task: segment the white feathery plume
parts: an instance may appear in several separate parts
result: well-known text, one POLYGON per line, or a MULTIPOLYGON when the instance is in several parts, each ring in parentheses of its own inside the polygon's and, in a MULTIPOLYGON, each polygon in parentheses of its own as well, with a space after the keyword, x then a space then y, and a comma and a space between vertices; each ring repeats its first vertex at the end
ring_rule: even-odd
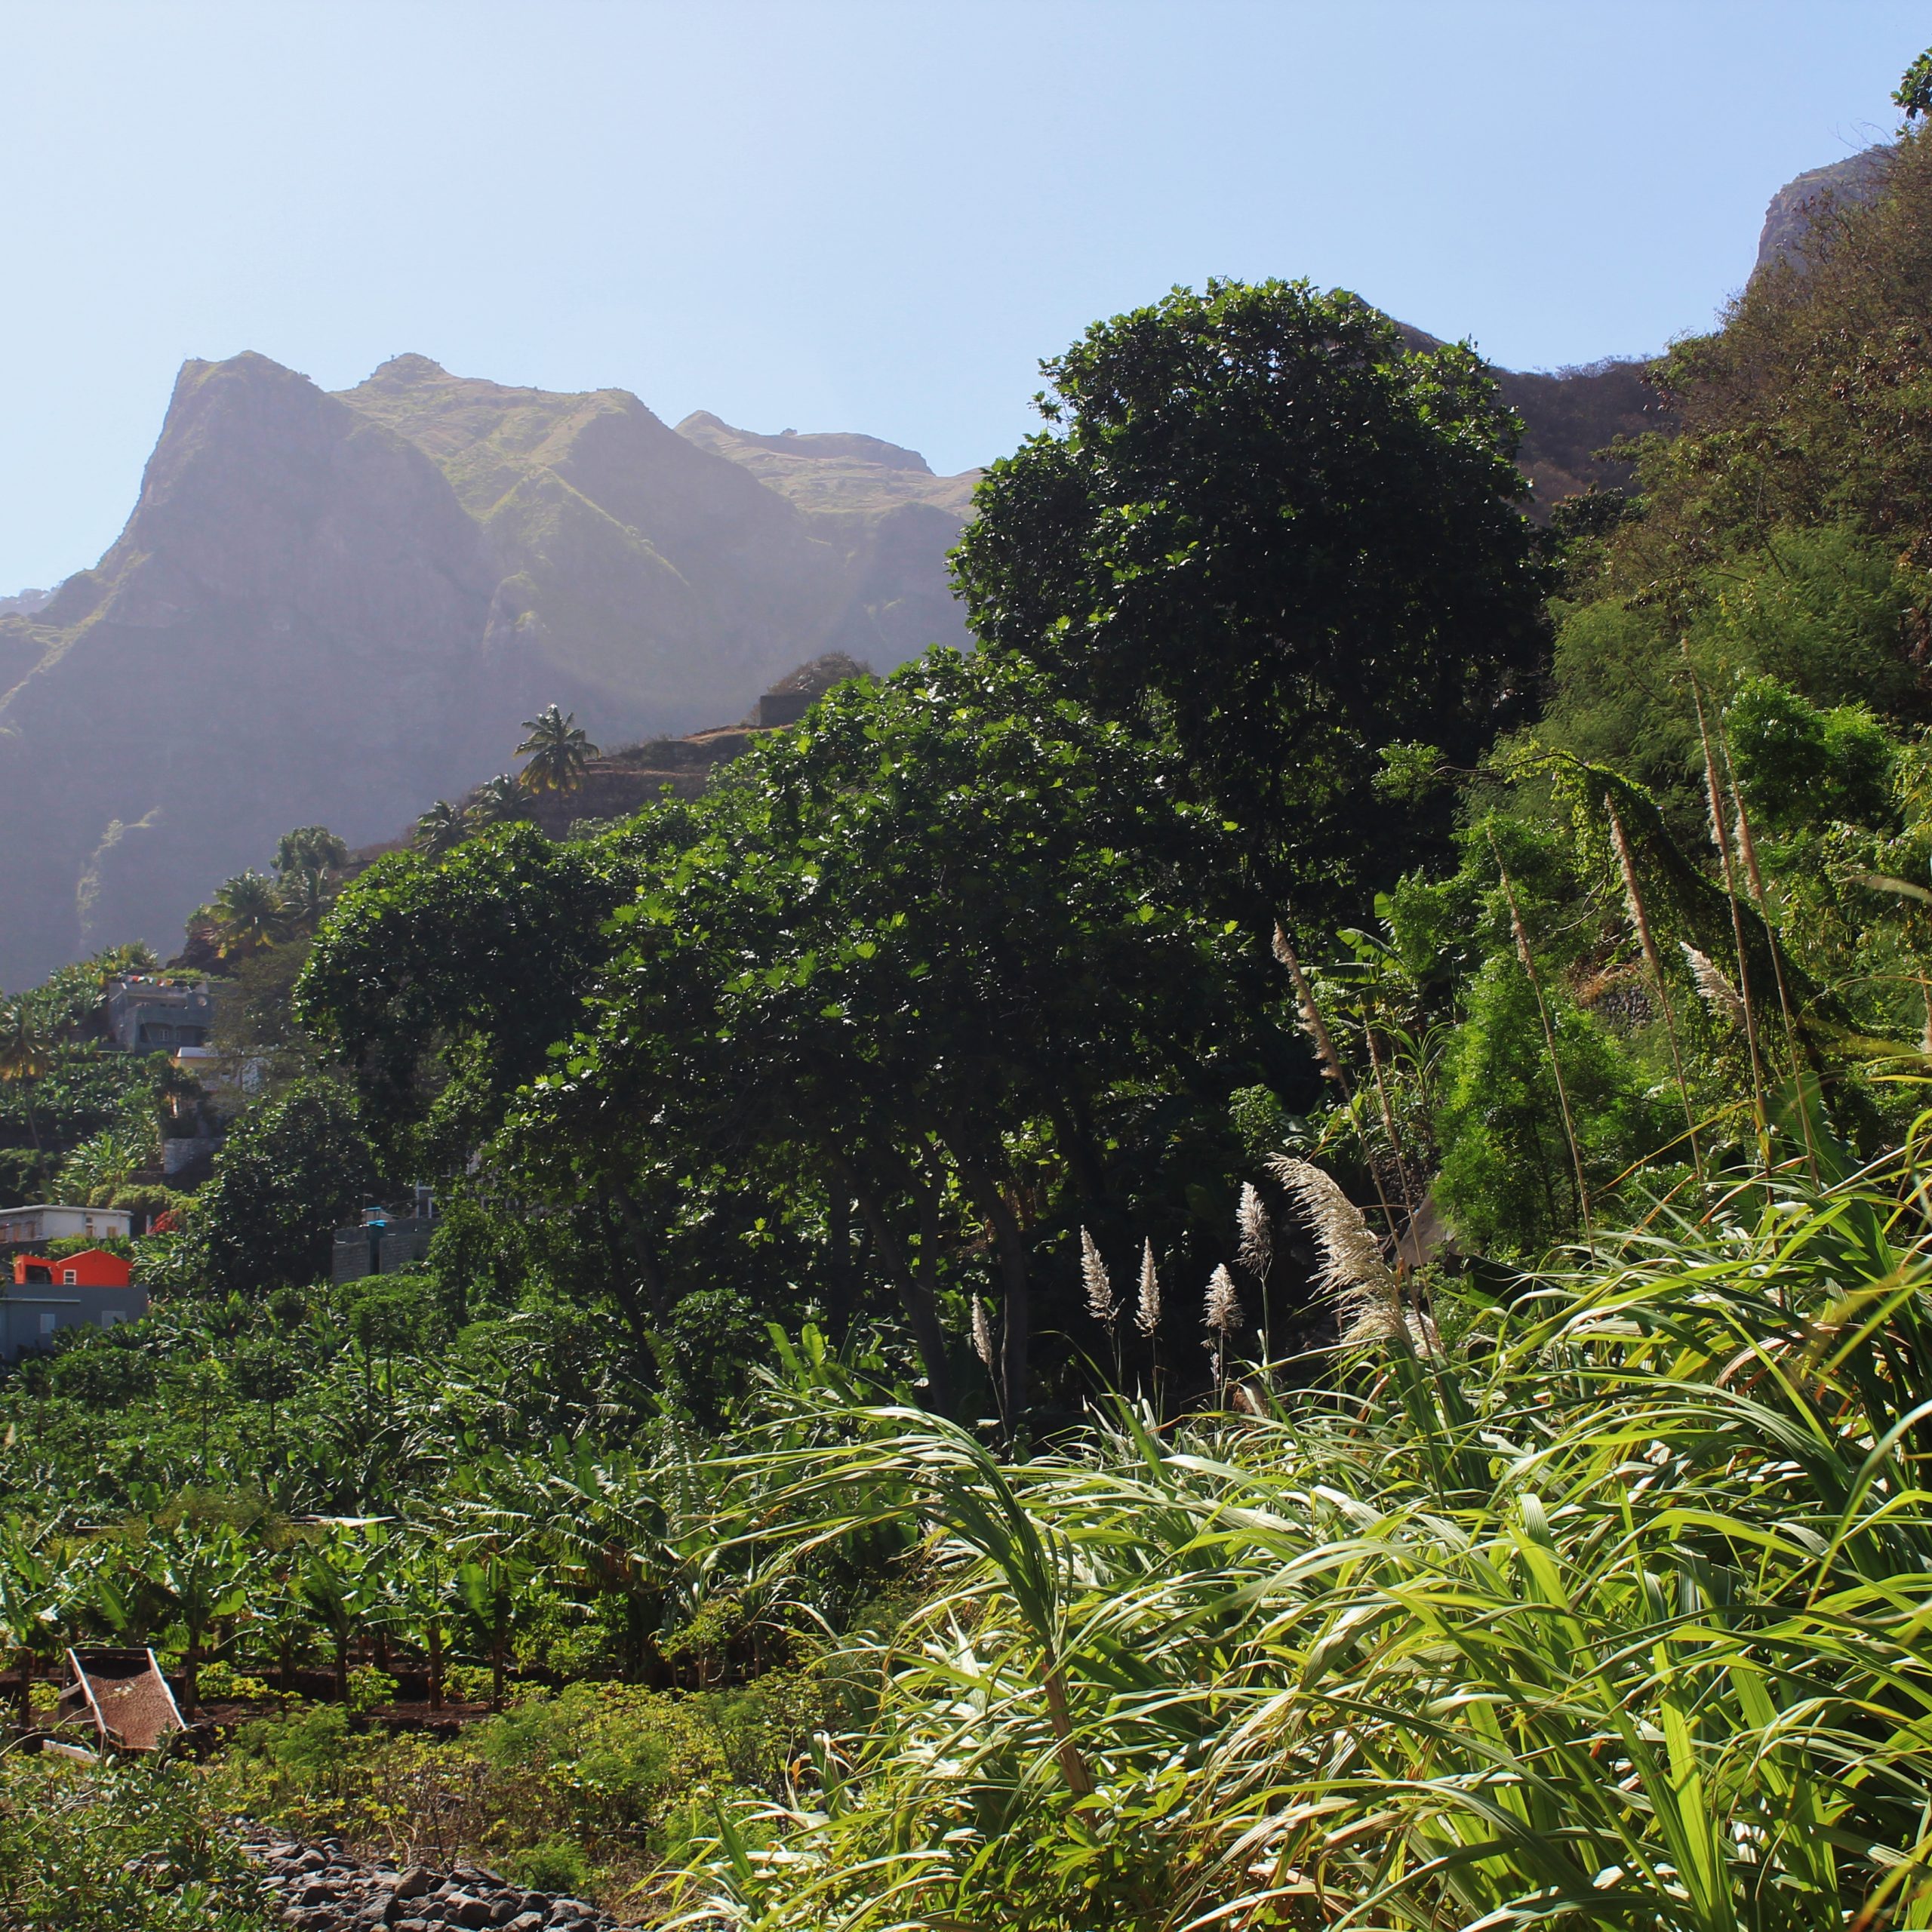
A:
POLYGON ((1399 1281, 1383 1259, 1380 1244, 1371 1232, 1361 1212, 1327 1174, 1310 1163, 1287 1156, 1273 1156, 1269 1165, 1312 1225, 1324 1263, 1317 1286, 1333 1295, 1346 1322, 1343 1340, 1350 1344, 1386 1338, 1401 1327, 1405 1318, 1399 1281))
POLYGON ((1145 1242, 1140 1279, 1138 1303, 1135 1325, 1142 1336, 1151 1339, 1158 1332, 1161 1315, 1161 1291, 1150 1238, 1145 1242))
POLYGON ((1090 1232, 1083 1227, 1081 1231, 1081 1269, 1088 1312, 1097 1321, 1111 1330, 1118 1322, 1121 1310, 1112 1291, 1109 1272, 1090 1232))
POLYGON ((981 1297, 972 1297, 971 1343, 974 1352, 989 1373, 994 1367, 994 1346, 991 1326, 985 1303, 981 1297))
POLYGON ((1265 1201, 1251 1183, 1243 1182, 1237 1216, 1238 1237, 1238 1258, 1241 1266, 1258 1278, 1265 1278, 1272 1263, 1272 1232, 1270 1217, 1265 1201))
POLYGON ((1640 893, 1633 851, 1621 820, 1608 796, 1604 800, 1612 843, 1621 875, 1629 919, 1647 964, 1661 984, 1662 968, 1650 921, 1640 893))
POLYGON ((1216 1266, 1204 1297, 1204 1315, 1208 1327, 1223 1337, 1241 1324, 1241 1313, 1237 1290, 1225 1264, 1216 1266))
POLYGON ((1346 1094, 1349 1085, 1343 1068, 1314 999, 1312 990, 1283 925, 1278 921, 1275 930, 1272 949, 1276 959, 1288 971, 1294 989, 1301 1029, 1313 1044, 1322 1075, 1335 1084, 1346 1094))
POLYGON ((1665 979, 1663 962, 1641 893, 1633 849, 1611 796, 1606 793, 1604 805, 1624 888, 1628 912, 1650 973, 1666 1028, 1676 1083, 1683 1103, 1693 1164, 1701 1184, 1703 1172, 1695 1115, 1685 1075, 1669 989, 1665 979))
POLYGON ((1710 958, 1685 940, 1681 945, 1701 997, 1711 1011, 1741 1028, 1746 1026, 1746 1012, 1742 997, 1710 958))

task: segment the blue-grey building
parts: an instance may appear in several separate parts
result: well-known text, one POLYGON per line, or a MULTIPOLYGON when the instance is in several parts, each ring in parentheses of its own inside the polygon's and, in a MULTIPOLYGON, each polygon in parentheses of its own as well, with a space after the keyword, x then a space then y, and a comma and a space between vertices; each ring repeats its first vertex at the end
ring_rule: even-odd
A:
POLYGON ((132 974, 110 979, 106 984, 104 1020, 109 1043, 128 1051, 169 1051, 208 1044, 214 1023, 214 999, 206 982, 178 982, 151 974, 132 974))
POLYGON ((140 1318, 147 1312, 149 1296, 139 1286, 100 1287, 55 1282, 0 1284, 0 1358, 16 1361, 23 1352, 51 1348, 60 1331, 85 1325, 106 1328, 140 1318))

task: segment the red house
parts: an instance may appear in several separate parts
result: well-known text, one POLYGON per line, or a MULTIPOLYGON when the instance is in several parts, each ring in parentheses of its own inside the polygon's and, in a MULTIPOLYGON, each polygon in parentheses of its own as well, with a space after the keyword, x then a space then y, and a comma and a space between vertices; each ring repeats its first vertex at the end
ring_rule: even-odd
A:
POLYGON ((131 1281, 131 1263, 104 1250, 94 1248, 54 1259, 23 1254, 14 1257, 13 1280, 16 1285, 40 1284, 105 1287, 127 1287, 131 1281))

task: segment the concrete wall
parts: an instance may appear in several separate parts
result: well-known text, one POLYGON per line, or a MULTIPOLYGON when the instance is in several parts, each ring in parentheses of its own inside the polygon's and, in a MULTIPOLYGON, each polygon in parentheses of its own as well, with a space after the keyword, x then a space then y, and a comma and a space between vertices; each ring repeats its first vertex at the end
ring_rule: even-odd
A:
POLYGON ((394 1217, 381 1229, 361 1226, 336 1230, 334 1238, 331 1278, 337 1284, 358 1279, 374 1273, 387 1273, 426 1257, 435 1223, 429 1217, 394 1217))
POLYGON ((23 1352, 51 1348, 59 1331, 84 1325, 106 1327, 138 1319, 148 1311, 147 1291, 140 1287, 100 1287, 57 1285, 51 1286, 6 1286, 0 1295, 0 1358, 16 1361, 23 1352))

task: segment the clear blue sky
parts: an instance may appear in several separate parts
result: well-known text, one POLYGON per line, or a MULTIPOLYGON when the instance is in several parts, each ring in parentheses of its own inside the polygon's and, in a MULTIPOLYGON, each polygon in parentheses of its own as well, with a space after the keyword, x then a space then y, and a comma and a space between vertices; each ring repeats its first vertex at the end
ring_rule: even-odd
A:
POLYGON ((179 361, 254 349, 339 387, 401 350, 513 383, 632 389, 669 421, 702 407, 754 429, 856 428, 911 445, 950 470, 1009 449, 1028 428, 1038 364, 1093 318, 1217 274, 1309 275, 1518 368, 1648 350, 1704 324, 1748 272, 1766 198, 1784 180, 1890 132, 1897 75, 1932 36, 1932 7, 1872 0, 0 0, 0 595, 92 563, 129 509, 179 361))

